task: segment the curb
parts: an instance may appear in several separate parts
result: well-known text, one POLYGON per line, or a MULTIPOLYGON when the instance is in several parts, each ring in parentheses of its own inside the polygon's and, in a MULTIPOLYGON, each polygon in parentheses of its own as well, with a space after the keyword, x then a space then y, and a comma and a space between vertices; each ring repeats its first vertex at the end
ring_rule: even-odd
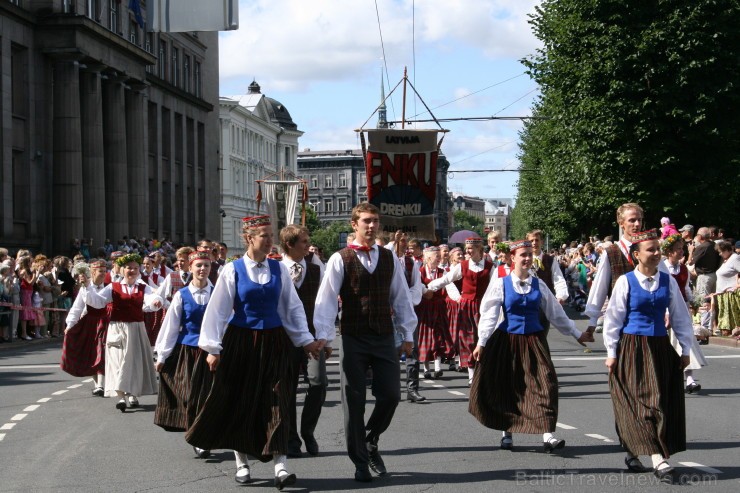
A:
POLYGON ((732 348, 736 349, 740 348, 740 341, 732 337, 713 336, 709 338, 709 345, 714 345, 732 348))
POLYGON ((61 347, 63 339, 63 337, 58 337, 56 338, 47 338, 33 339, 29 341, 21 340, 17 338, 14 339, 13 342, 0 344, 0 352, 7 350, 28 348, 38 346, 43 346, 50 345, 56 343, 61 347))

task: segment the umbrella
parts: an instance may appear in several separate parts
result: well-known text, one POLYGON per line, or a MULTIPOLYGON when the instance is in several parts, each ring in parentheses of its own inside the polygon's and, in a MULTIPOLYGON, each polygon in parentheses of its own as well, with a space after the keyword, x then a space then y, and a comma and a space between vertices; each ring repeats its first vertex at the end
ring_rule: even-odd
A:
POLYGON ((468 230, 461 230, 452 234, 448 239, 448 243, 464 243, 466 239, 472 237, 477 238, 481 238, 478 234, 472 231, 468 230))

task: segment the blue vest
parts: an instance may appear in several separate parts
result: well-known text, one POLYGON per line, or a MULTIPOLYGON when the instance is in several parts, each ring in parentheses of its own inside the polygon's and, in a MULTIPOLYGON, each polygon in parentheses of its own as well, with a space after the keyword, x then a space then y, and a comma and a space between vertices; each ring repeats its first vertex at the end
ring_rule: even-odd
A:
POLYGON ((503 278, 504 306, 504 319, 498 329, 515 334, 530 334, 542 331, 543 328, 539 320, 539 314, 541 299, 541 293, 539 289, 539 280, 536 278, 532 278, 531 290, 528 294, 524 295, 517 293, 514 289, 512 278, 510 275, 503 278))
POLYGON ((198 343, 202 321, 207 305, 198 305, 188 287, 179 290, 182 302, 181 326, 177 342, 184 345, 198 347, 198 343))
POLYGON ((642 287, 633 272, 625 273, 629 286, 629 296, 627 306, 627 313, 623 333, 644 336, 667 336, 665 324, 665 314, 670 302, 670 278, 668 273, 659 272, 658 289, 651 293, 642 287))
POLYGON ((270 281, 264 285, 253 282, 248 276, 243 258, 234 262, 236 290, 234 305, 234 316, 229 323, 238 327, 259 330, 281 327, 282 323, 277 311, 279 297, 282 289, 280 262, 272 259, 266 259, 271 275, 270 281))

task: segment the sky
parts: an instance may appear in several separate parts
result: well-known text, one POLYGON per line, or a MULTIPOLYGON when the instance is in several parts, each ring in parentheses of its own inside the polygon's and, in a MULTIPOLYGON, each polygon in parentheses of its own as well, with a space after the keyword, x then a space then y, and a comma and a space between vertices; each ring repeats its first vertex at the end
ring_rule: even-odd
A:
MULTIPOLYGON (((381 76, 386 94, 402 80, 405 66, 409 80, 438 119, 492 116, 528 116, 539 93, 536 83, 527 76, 520 60, 534 54, 540 43, 532 34, 528 19, 538 0, 241 0, 239 15, 240 30, 220 33, 220 95, 244 94, 253 79, 261 85, 262 93, 283 103, 304 135, 299 140, 299 148, 315 150, 360 149, 357 129, 372 115, 380 102, 381 76)), ((448 129, 441 149, 451 163, 448 187, 450 191, 487 198, 515 198, 518 173, 454 173, 458 170, 518 169, 518 136, 522 121, 444 122, 442 127, 448 129)), ((409 86, 407 90, 406 120, 431 118, 409 86)), ((388 120, 402 120, 402 86, 386 101, 388 120)), ((413 128, 436 128, 435 124, 415 124, 413 128)), ((374 128, 378 118, 374 115, 365 128, 374 128)))

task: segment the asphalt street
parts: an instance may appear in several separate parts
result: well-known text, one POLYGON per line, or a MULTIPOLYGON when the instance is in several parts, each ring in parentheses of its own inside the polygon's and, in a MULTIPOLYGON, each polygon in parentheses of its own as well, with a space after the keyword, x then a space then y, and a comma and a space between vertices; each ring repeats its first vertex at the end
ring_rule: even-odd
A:
MULTIPOLYGON (((740 492, 740 465, 737 460, 740 441, 740 387, 739 382, 740 350, 715 346, 702 346, 710 364, 695 374, 703 388, 700 395, 686 395, 688 450, 670 459, 686 485, 660 485, 651 474, 629 474, 624 467, 623 454, 617 440, 604 363, 605 353, 600 334, 588 354, 573 340, 551 330, 549 339, 560 385, 560 410, 557 435, 568 442, 558 454, 544 454, 540 435, 514 435, 514 451, 499 450, 500 432, 482 427, 467 411, 467 374, 447 372, 437 381, 423 381, 421 391, 428 401, 417 404, 406 402, 405 391, 390 429, 381 438, 379 445, 390 474, 363 485, 352 480, 354 469, 345 452, 337 355, 331 357, 329 367, 330 389, 316 435, 321 449, 320 456, 289 460, 289 468, 298 475, 298 483, 285 491, 336 491, 362 489, 395 492, 443 491, 562 491, 585 492, 677 491, 700 487, 704 491, 740 492)), ((115 400, 91 396, 92 383, 68 375, 59 369, 60 342, 0 350, 0 491, 104 491, 199 492, 238 488, 272 492, 273 465, 250 461, 254 482, 243 488, 234 482, 235 465, 231 451, 217 451, 207 460, 196 459, 181 433, 168 433, 152 424, 156 396, 141 397, 142 408, 121 414, 114 408, 115 400)))

